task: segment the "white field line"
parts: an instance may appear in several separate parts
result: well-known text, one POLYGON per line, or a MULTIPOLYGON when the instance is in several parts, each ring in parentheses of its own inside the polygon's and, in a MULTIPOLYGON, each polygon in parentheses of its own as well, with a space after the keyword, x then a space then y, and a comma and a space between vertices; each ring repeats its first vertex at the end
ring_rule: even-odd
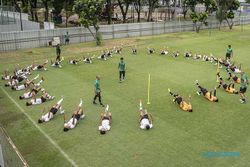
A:
POLYGON ((8 94, 8 92, 1 87, 2 90, 7 96, 18 108, 33 124, 50 142, 66 159, 70 162, 72 166, 77 167, 78 165, 74 162, 75 161, 71 159, 56 142, 41 129, 36 123, 25 111, 12 97, 8 94))

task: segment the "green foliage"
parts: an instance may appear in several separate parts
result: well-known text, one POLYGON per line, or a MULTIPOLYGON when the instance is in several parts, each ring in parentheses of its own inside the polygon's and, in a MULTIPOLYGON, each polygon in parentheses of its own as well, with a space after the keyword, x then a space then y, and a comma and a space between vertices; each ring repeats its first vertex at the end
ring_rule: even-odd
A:
POLYGON ((80 21, 81 24, 86 28, 88 28, 91 33, 96 40, 98 46, 100 43, 101 38, 97 37, 100 35, 98 35, 99 25, 98 26, 99 20, 99 15, 101 14, 104 2, 104 0, 76 0, 73 8, 74 12, 75 12, 79 15, 80 21), (95 34, 91 31, 90 26, 93 26, 95 30, 95 34))

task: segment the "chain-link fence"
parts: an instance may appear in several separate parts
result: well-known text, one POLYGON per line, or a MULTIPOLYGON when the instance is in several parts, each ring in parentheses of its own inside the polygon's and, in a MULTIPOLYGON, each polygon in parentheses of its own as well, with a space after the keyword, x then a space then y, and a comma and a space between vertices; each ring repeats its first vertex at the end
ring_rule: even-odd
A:
POLYGON ((3 167, 28 167, 28 165, 27 163, 22 156, 16 147, 11 139, 8 135, 4 128, 0 125, 0 166, 3 167))

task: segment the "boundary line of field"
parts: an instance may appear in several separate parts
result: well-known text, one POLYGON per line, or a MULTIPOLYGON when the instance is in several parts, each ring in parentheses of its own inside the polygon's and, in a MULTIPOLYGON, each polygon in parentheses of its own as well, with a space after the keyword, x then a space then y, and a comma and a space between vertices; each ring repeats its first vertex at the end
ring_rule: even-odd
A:
POLYGON ((72 166, 77 167, 78 165, 74 162, 75 161, 71 159, 56 142, 37 125, 36 123, 25 111, 9 94, 6 90, 1 87, 1 89, 7 96, 16 106, 32 123, 50 142, 66 159, 67 160, 71 163, 72 166))

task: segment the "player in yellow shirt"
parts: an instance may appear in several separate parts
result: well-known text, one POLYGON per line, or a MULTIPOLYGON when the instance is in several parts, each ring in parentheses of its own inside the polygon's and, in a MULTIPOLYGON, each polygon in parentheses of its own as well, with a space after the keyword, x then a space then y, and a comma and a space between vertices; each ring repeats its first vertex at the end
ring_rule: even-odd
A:
MULTIPOLYGON (((170 94, 170 95, 174 97, 173 102, 177 103, 182 110, 184 111, 191 112, 193 111, 192 106, 190 102, 187 102, 182 99, 184 98, 178 95, 179 94, 172 93, 170 89, 168 89, 168 90, 170 94)), ((191 96, 188 97, 191 98, 191 96)))
POLYGON ((226 92, 233 94, 238 94, 239 93, 234 87, 234 83, 232 83, 228 84, 224 83, 223 79, 220 77, 220 80, 218 88, 220 88, 222 86, 226 92))
POLYGON ((212 102, 218 102, 218 99, 216 95, 216 88, 212 91, 209 92, 208 90, 204 88, 199 85, 198 80, 196 80, 196 84, 199 90, 197 92, 198 95, 202 95, 200 94, 202 93, 204 97, 208 100, 212 102))

